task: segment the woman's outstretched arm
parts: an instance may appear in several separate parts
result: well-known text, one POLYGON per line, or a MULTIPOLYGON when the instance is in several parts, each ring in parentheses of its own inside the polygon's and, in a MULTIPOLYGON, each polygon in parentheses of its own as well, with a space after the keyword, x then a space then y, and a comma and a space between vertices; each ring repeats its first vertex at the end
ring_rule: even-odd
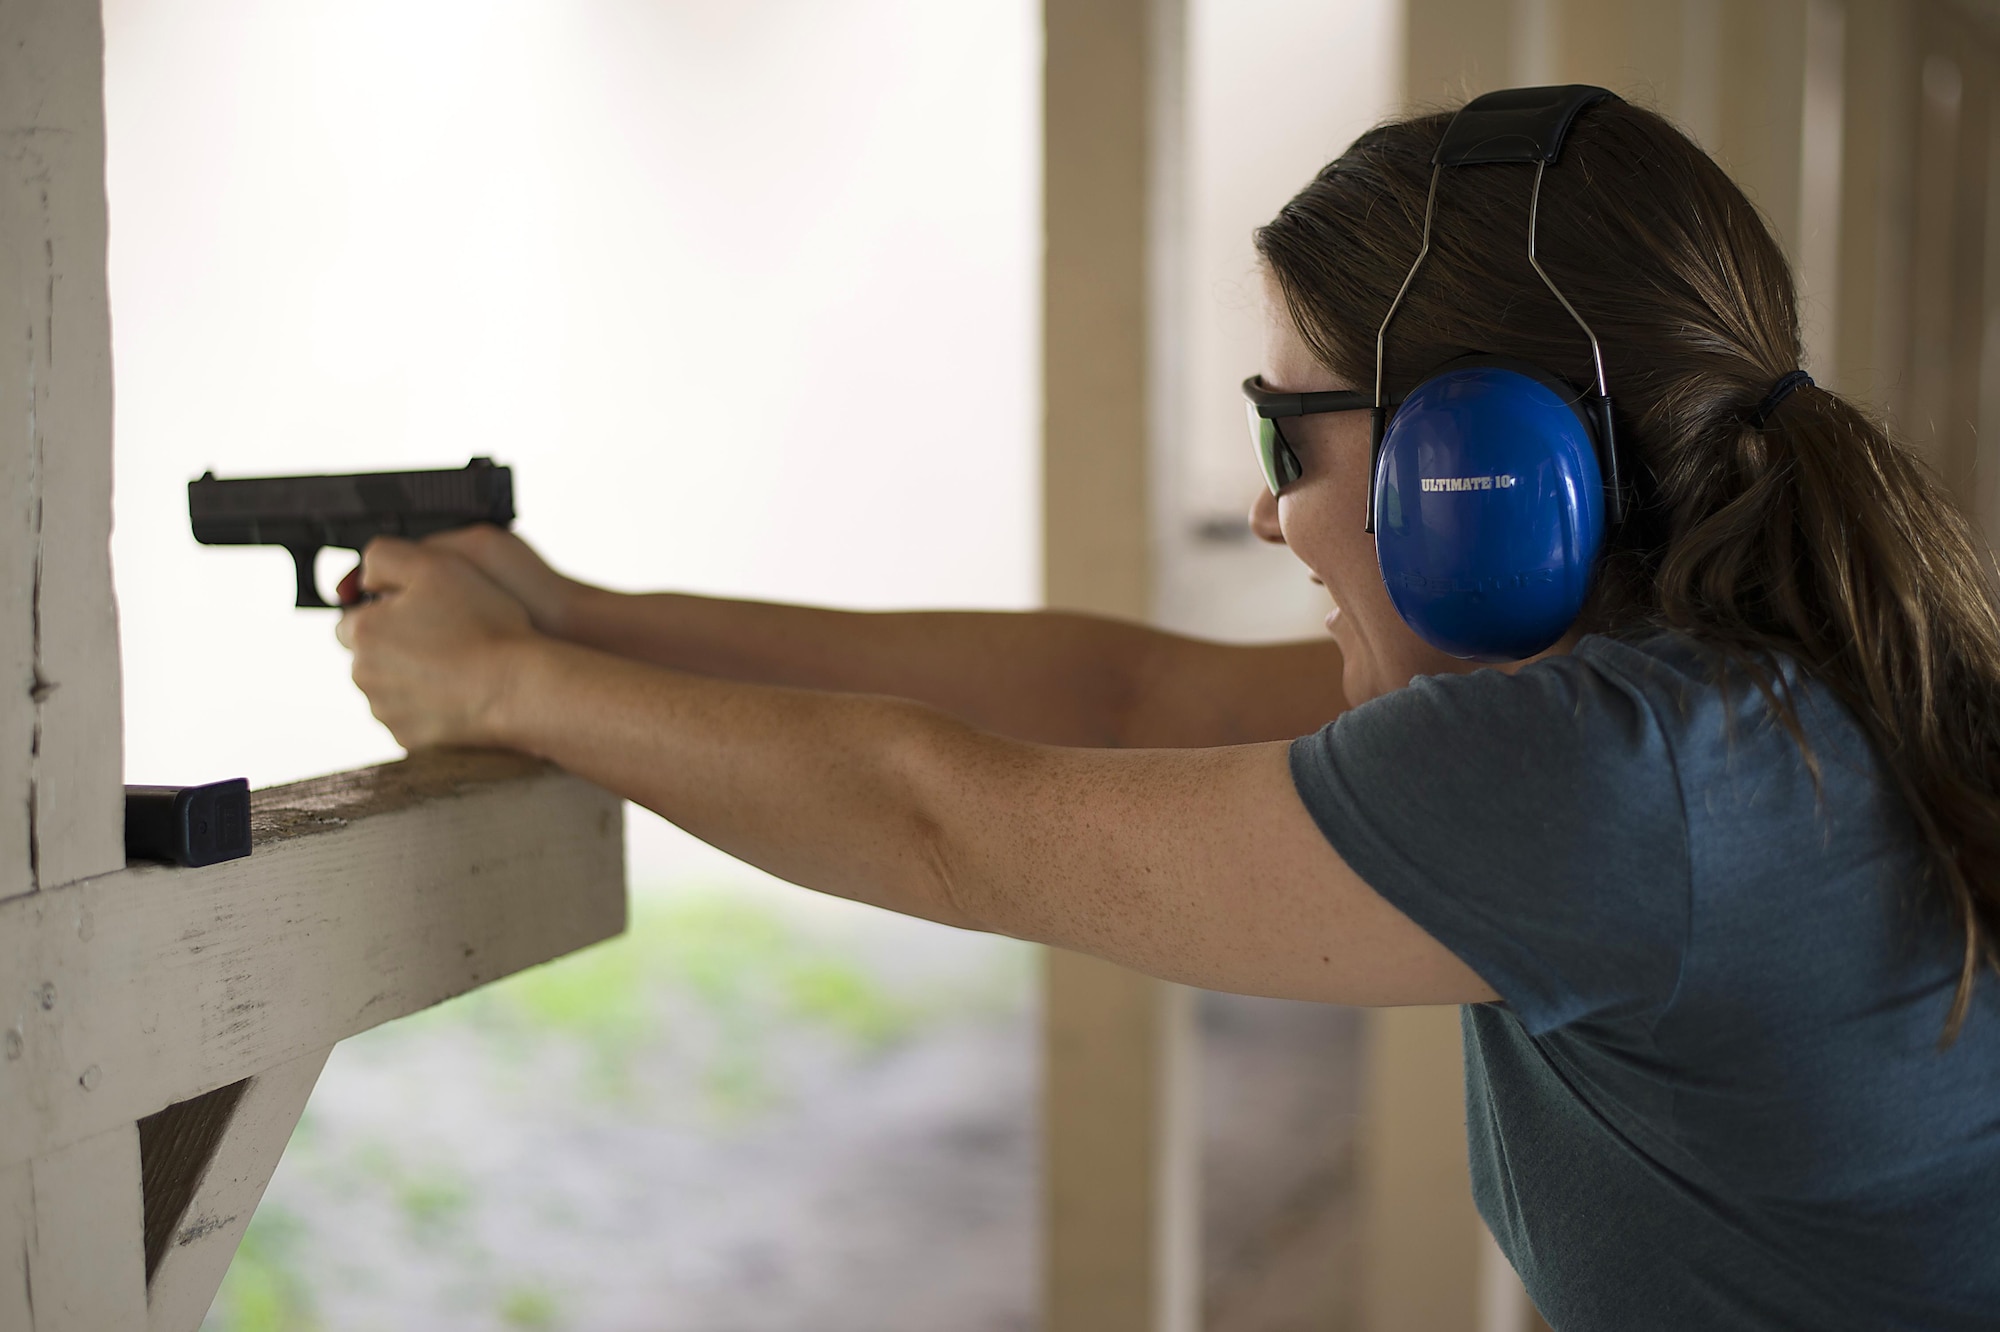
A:
POLYGON ((831 691, 888 695, 922 702, 996 734, 1051 744, 1108 747, 1197 747, 1289 738, 1315 730, 1342 710, 1340 653, 1330 640, 1250 647, 1210 643, 1106 618, 1056 612, 1002 613, 954 612, 862 613, 674 594, 620 594, 556 574, 524 541, 488 526, 432 538, 428 544, 459 554, 523 603, 537 629, 548 636, 634 660, 718 678, 831 691))
POLYGON ((1477 975, 1359 880, 1327 842, 1294 792, 1282 742, 1180 751, 1069 748, 1005 739, 909 700, 743 683, 674 671, 538 635, 520 604, 449 552, 400 542, 377 542, 367 553, 365 583, 382 598, 343 615, 341 636, 355 651, 354 674, 377 715, 405 745, 495 744, 538 754, 649 807, 713 844, 796 883, 918 916, 1087 951, 1168 979, 1242 992, 1365 1004, 1476 1002, 1496 997, 1477 975))

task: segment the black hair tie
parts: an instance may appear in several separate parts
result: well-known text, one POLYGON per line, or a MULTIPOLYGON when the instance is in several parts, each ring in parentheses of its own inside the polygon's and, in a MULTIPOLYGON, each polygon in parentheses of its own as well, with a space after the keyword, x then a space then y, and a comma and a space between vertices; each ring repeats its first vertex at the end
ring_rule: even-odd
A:
POLYGON ((1760 431, 1764 429, 1775 410, 1799 387, 1816 384, 1809 374, 1800 368, 1789 372, 1777 380, 1770 390, 1749 416, 1752 427, 1760 431))

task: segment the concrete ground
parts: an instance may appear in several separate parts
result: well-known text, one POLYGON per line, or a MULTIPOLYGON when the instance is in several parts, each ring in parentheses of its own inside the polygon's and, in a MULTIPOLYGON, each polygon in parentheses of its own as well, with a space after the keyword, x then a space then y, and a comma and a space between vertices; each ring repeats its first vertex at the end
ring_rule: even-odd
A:
MULTIPOLYGON (((206 1325, 213 1332, 453 1332, 511 1328, 638 1332, 1006 1332, 1035 1326, 1035 1015, 1033 950, 778 888, 733 885, 641 895, 628 937, 339 1047, 206 1325)), ((1203 999, 1205 1324, 1214 1332, 1323 1332, 1348 1326, 1354 1239, 1350 1195, 1358 1025, 1351 1011, 1211 995, 1203 999)))

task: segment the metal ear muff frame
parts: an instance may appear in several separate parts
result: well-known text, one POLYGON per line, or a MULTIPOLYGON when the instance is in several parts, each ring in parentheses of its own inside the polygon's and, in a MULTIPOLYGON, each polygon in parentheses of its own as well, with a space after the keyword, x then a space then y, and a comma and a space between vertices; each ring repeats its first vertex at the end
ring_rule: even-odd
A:
POLYGON ((1574 86, 1504 90, 1469 101, 1448 126, 1435 152, 1419 251, 1378 328, 1371 436, 1371 480, 1366 529, 1375 534, 1378 562, 1398 613, 1427 641, 1456 656, 1481 660, 1517 660, 1543 650, 1567 631, 1582 607, 1606 527, 1623 521, 1625 504, 1603 357, 1596 334, 1544 269, 1536 252, 1541 186, 1579 113, 1616 95, 1600 87, 1574 86), (1465 358, 1433 371, 1396 405, 1385 398, 1386 336, 1429 254, 1440 181, 1446 169, 1489 164, 1531 164, 1536 168, 1527 227, 1527 258, 1538 277, 1582 332, 1591 348, 1594 391, 1580 391, 1539 368, 1495 357, 1465 358))

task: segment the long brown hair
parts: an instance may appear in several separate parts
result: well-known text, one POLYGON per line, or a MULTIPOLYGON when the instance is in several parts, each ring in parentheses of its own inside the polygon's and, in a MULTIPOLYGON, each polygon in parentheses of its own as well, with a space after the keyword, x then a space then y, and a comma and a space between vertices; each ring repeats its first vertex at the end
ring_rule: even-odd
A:
MULTIPOLYGON (((1787 656, 1842 698, 1864 727, 1930 851, 1929 899, 1946 909, 1963 943, 1961 974, 1942 1042, 1957 1039, 1982 961, 2000 970, 2000 626, 1980 546, 1934 478, 1874 417, 1824 388, 1799 388, 1758 429, 1750 418, 1768 389, 1802 360, 1792 272, 1758 211, 1706 154, 1655 112, 1613 101, 1584 113, 1543 185, 1538 248, 1544 266, 1600 337, 1637 513, 1613 535, 1581 627, 1603 633, 1667 627, 1705 643, 1762 690, 1795 740, 1805 740, 1776 667, 1787 656)), ((1434 150, 1451 116, 1429 113, 1366 132, 1255 236, 1302 335, 1327 367, 1358 386, 1373 384, 1375 332, 1418 247, 1434 150)), ((1456 356, 1480 351, 1522 357, 1582 384, 1591 382, 1588 343, 1529 267, 1524 240, 1532 170, 1477 167, 1450 171, 1440 187, 1429 258, 1397 317, 1386 346, 1387 394, 1399 399, 1421 374, 1456 356)))

